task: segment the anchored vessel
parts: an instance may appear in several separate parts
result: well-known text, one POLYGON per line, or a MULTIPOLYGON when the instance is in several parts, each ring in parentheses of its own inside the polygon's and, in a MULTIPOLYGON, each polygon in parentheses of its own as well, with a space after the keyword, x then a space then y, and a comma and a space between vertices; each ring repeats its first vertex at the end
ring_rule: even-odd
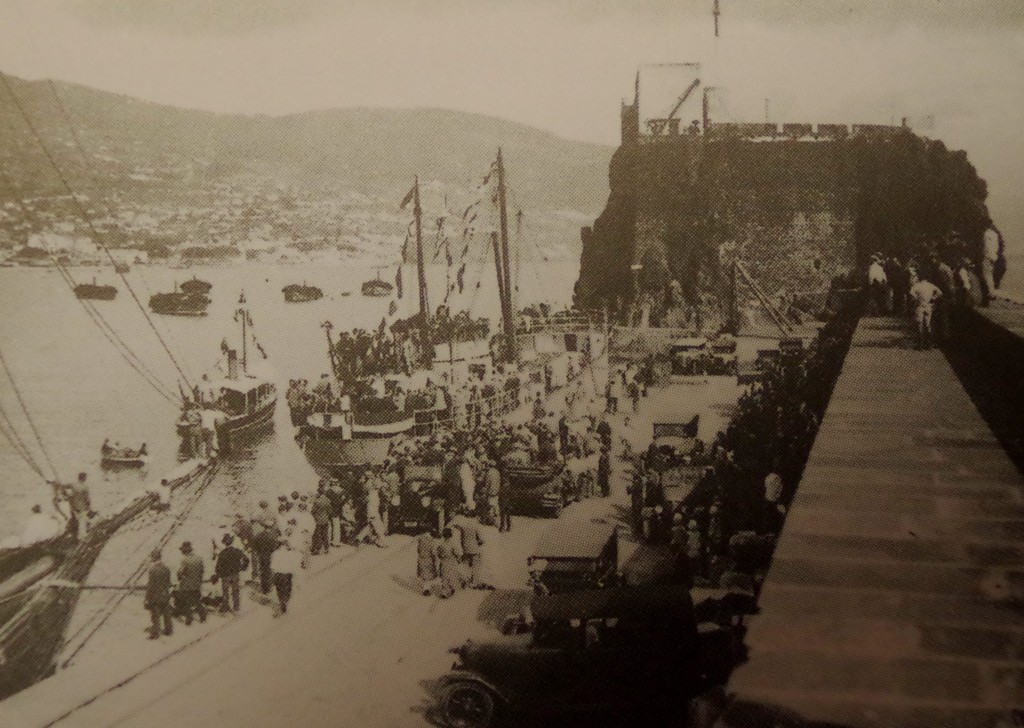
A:
POLYGON ((111 285, 98 285, 94 277, 92 283, 79 284, 74 287, 74 292, 77 298, 88 300, 112 300, 116 297, 117 289, 111 285))
MULTIPOLYGON (((297 438, 311 464, 321 472, 330 472, 382 462, 395 438, 450 425, 461 403, 453 402, 450 390, 458 367, 478 385, 467 416, 502 415, 519 406, 519 377, 509 377, 498 385, 493 363, 515 364, 518 360, 513 312, 504 166, 500 152, 485 182, 495 175, 500 230, 491 234, 503 325, 501 333, 489 340, 490 325, 486 319, 474 320, 464 311, 452 315, 447 305, 449 292, 464 288, 464 266, 459 270, 457 286, 451 283, 444 304, 431 314, 426 283, 420 193, 418 178, 401 206, 413 203, 419 302, 418 314, 390 325, 392 339, 386 338, 386 319, 375 336, 366 332, 341 335, 336 342, 332 339, 330 322, 324 323, 334 377, 333 384, 323 380, 303 402, 289 392, 293 423, 299 428, 297 438)), ((381 295, 370 291, 392 291, 392 285, 382 280, 378 278, 363 285, 363 295, 381 295)), ((402 294, 400 275, 396 281, 399 298, 402 294)))
POLYGON ((212 288, 212 284, 206 281, 200 280, 197 277, 193 276, 193 278, 182 283, 179 287, 181 291, 190 294, 200 294, 204 295, 209 294, 212 288))
POLYGON ((152 295, 149 301, 150 309, 155 313, 167 315, 204 317, 207 313, 206 309, 211 301, 208 296, 198 293, 188 293, 181 290, 167 293, 159 293, 152 295))
POLYGON ((305 282, 302 284, 289 284, 282 289, 283 294, 286 302, 295 303, 314 301, 323 297, 323 293, 321 289, 315 286, 309 286, 305 282))
POLYGON ((379 270, 376 278, 364 282, 361 286, 361 292, 363 296, 372 297, 385 297, 391 295, 394 287, 391 283, 380 279, 379 270))
POLYGON ((225 339, 220 347, 226 359, 226 372, 220 377, 205 377, 202 383, 204 390, 200 388, 193 402, 185 402, 185 409, 177 424, 178 434, 185 438, 200 423, 196 421, 196 409, 201 408, 218 410, 224 415, 220 426, 228 436, 272 425, 277 399, 276 386, 271 378, 250 370, 250 344, 266 360, 266 355, 254 335, 251 317, 243 293, 235 313, 235 320, 240 324, 241 338, 241 361, 239 361, 237 349, 231 348, 225 339))

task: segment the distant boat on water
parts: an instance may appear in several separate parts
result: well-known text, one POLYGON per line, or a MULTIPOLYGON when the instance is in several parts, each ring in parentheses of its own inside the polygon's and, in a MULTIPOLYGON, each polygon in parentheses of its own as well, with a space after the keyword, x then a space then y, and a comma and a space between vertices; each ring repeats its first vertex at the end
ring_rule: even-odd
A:
POLYGON ((189 316, 205 316, 207 308, 211 301, 208 296, 198 293, 189 293, 180 291, 165 293, 158 293, 151 296, 149 302, 149 307, 154 313, 166 315, 189 316))
POLYGON ((393 284, 381 279, 378 270, 376 278, 363 283, 361 287, 361 292, 363 296, 374 297, 385 297, 390 295, 393 290, 393 284))
POLYGON ((212 290, 212 284, 206 281, 201 280, 193 276, 193 278, 180 284, 179 289, 183 292, 190 294, 197 294, 206 295, 212 290))
POLYGON ((281 289, 284 295, 285 301, 294 303, 315 301, 323 297, 323 293, 321 289, 315 286, 309 286, 305 282, 302 284, 290 284, 281 289))
POLYGON ((74 292, 77 298, 89 300, 113 300, 117 294, 117 289, 111 285, 98 285, 94 277, 92 283, 79 284, 74 287, 74 292))

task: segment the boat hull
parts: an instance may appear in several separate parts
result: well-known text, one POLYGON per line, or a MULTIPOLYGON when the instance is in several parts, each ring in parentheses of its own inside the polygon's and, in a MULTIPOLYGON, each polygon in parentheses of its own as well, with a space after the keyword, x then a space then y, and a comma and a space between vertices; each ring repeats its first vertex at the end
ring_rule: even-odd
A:
POLYGON ((111 469, 141 467, 145 465, 148 460, 146 457, 101 457, 101 467, 111 469))
POLYGON ((268 428, 273 425, 273 416, 277 402, 276 398, 249 413, 228 418, 225 426, 230 434, 243 434, 268 428))
POLYGON ((379 437, 357 437, 349 440, 329 439, 306 439, 302 445, 305 456, 311 465, 320 473, 326 475, 335 475, 337 470, 349 470, 356 467, 362 467, 383 462, 387 457, 390 444, 400 436, 398 435, 379 437))

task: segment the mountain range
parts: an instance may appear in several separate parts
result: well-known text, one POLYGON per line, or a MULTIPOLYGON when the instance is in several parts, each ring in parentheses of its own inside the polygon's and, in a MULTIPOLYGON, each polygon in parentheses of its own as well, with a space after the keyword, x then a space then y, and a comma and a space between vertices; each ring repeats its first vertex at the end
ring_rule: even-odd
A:
MULTIPOLYGON (((368 195, 404 193, 416 173, 423 179, 464 186, 484 176, 500 144, 507 164, 509 184, 521 207, 538 210, 568 210, 590 215, 601 210, 608 192, 607 173, 612 147, 565 139, 536 128, 483 115, 443 109, 338 108, 280 116, 224 114, 167 106, 65 82, 29 81, 7 76, 8 85, 0 85, 0 160, 21 196, 55 194, 63 189, 39 144, 40 138, 76 192, 90 190, 109 198, 112 192, 123 198, 152 200, 171 194, 185 201, 217 185, 255 177, 316 194, 336 194, 347 191, 368 195)), ((0 200, 12 191, 0 188, 0 200)))

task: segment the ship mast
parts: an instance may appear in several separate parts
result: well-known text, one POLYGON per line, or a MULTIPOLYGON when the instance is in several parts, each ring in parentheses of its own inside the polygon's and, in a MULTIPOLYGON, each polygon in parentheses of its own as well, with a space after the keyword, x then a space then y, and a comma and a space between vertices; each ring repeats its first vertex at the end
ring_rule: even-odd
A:
POLYGON ((242 371, 247 373, 247 312, 244 306, 245 302, 244 291, 240 296, 238 314, 241 318, 242 336, 242 371))
POLYGON ((506 341, 506 349, 505 356, 508 361, 514 360, 517 356, 511 296, 511 288, 507 209, 505 176, 502 153, 499 146, 497 157, 497 192, 499 208, 500 243, 501 261, 501 273, 499 283, 499 293, 501 300, 501 309, 504 333, 506 341))
POLYGON ((417 267, 419 294, 419 306, 424 328, 428 327, 430 315, 422 239, 422 213, 418 177, 416 175, 414 186, 414 205, 415 227, 417 258, 417 267))

